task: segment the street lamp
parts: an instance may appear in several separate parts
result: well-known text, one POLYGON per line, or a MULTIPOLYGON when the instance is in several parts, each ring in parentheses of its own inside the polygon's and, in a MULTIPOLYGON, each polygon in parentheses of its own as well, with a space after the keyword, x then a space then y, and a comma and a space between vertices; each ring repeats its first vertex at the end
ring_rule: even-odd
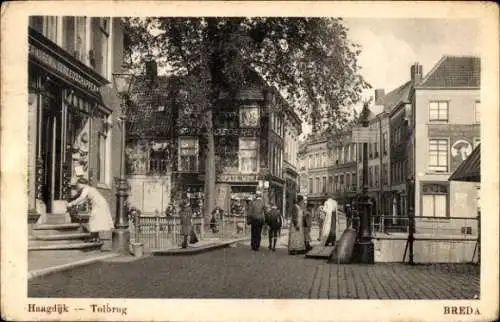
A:
POLYGON ((119 178, 116 178, 116 211, 115 228, 112 234, 112 251, 128 255, 129 253, 129 243, 130 239, 129 224, 127 209, 128 187, 126 176, 125 152, 126 138, 126 112, 125 112, 128 102, 128 96, 131 84, 134 76, 122 70, 121 72, 113 73, 113 81, 117 91, 121 99, 121 114, 120 118, 121 128, 121 154, 120 173, 119 178))
MULTIPOLYGON (((374 247, 371 236, 371 203, 367 194, 368 186, 368 160, 367 156, 368 150, 368 144, 366 140, 363 142, 362 167, 362 192, 358 200, 358 204, 362 210, 361 213, 360 222, 357 241, 355 247, 356 258, 355 259, 358 263, 370 264, 374 264, 374 247)), ((360 117, 362 127, 366 129, 369 127, 369 114, 368 103, 365 101, 360 117)))

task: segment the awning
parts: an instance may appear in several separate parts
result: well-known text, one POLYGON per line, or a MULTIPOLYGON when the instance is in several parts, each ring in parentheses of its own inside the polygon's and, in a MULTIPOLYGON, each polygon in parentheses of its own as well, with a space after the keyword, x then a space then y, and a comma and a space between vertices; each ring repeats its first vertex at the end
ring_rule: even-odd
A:
POLYGON ((467 159, 462 162, 451 176, 450 175, 449 181, 458 181, 477 182, 481 182, 480 165, 480 145, 478 145, 467 158, 467 159))

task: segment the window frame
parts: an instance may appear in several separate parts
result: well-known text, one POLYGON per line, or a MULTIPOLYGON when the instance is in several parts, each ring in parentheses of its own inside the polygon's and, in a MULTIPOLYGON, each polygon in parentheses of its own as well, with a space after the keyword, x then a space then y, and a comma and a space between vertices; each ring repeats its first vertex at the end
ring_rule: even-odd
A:
MULTIPOLYGON (((449 173, 450 171, 450 139, 447 137, 428 137, 427 144, 427 165, 426 169, 427 173, 437 173, 442 174, 449 173), (431 151, 430 149, 431 141, 446 141, 446 162, 447 162, 445 171, 441 171, 431 170, 430 168, 431 166, 430 161, 431 151)), ((438 153, 436 157, 438 161, 438 164, 432 166, 438 167, 440 166, 439 163, 439 149, 437 151, 438 153)), ((438 146, 439 148, 439 143, 438 142, 438 146)))
POLYGON ((182 172, 193 173, 199 172, 200 161, 199 158, 200 149, 199 146, 199 138, 190 136, 180 136, 178 139, 178 164, 177 166, 178 172, 182 172), (181 168, 182 164, 181 162, 182 154, 181 156, 182 147, 182 143, 181 145, 182 140, 193 140, 196 142, 195 153, 196 162, 195 160, 196 167, 195 165, 195 170, 189 170, 183 169, 181 168))
POLYGON ((442 122, 447 123, 449 120, 449 101, 447 100, 430 100, 428 104, 428 118, 429 122, 442 122), (446 104, 446 119, 442 119, 440 114, 440 105, 442 104, 446 104), (437 118, 432 118, 431 113, 431 104, 437 104, 437 118))
MULTIPOLYGON (((259 151, 260 145, 259 138, 257 137, 239 137, 238 140, 238 170, 242 173, 249 174, 258 173, 260 169, 259 166, 259 151), (241 145, 241 141, 244 140, 251 140, 255 141, 256 164, 256 168, 255 172, 251 171, 245 171, 241 168, 242 164, 241 159, 241 150, 242 152, 241 145)), ((253 149, 242 149, 246 151, 250 151, 253 149)))
POLYGON ((421 181, 420 186, 420 212, 419 216, 424 217, 431 217, 436 218, 445 219, 450 217, 450 185, 448 182, 440 181, 421 181), (435 196, 433 199, 433 216, 426 216, 423 212, 423 200, 424 195, 429 195, 433 196, 440 195, 444 195, 446 199, 445 206, 446 204, 446 215, 443 217, 435 216, 435 196), (439 192, 425 192, 425 188, 431 185, 445 187, 447 193, 439 192))
POLYGON ((238 124, 240 128, 259 128, 261 123, 261 113, 260 109, 258 105, 244 104, 238 107, 238 124), (251 110, 249 109, 253 109, 257 111, 257 118, 256 125, 251 125, 251 126, 243 124, 243 120, 242 113, 246 110, 251 110))

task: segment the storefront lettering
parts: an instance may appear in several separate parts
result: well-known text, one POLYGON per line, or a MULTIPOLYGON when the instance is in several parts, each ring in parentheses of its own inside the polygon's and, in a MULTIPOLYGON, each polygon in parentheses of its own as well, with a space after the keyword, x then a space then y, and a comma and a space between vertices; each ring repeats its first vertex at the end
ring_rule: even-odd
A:
POLYGON ((214 135, 217 136, 231 136, 250 137, 254 137, 258 136, 258 129, 244 128, 216 128, 218 129, 214 129, 214 135))
POLYGON ((258 176, 256 175, 221 175, 219 179, 219 181, 228 182, 243 182, 256 181, 258 180, 258 176))
POLYGON ((29 54, 49 66, 61 73, 65 76, 78 83, 89 90, 94 92, 98 92, 99 88, 92 82, 86 79, 81 75, 64 64, 52 56, 40 49, 30 44, 29 47, 29 54))

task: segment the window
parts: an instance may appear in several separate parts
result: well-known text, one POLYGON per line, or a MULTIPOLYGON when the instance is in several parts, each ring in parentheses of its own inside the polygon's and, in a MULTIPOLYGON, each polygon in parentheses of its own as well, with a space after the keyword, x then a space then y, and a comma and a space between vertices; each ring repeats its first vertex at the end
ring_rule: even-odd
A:
POLYGON ((350 190, 351 180, 351 175, 352 174, 348 173, 345 175, 346 185, 346 190, 350 190))
POLYGON ((476 138, 478 137, 474 138, 473 145, 474 149, 475 148, 480 144, 480 138, 476 138))
POLYGON ((316 177, 316 187, 315 192, 318 193, 320 192, 320 178, 318 177, 316 177))
POLYGON ((325 193, 326 191, 326 176, 323 176, 322 181, 322 192, 325 193))
POLYGON ((374 156, 375 158, 378 157, 378 143, 375 142, 374 145, 374 156))
POLYGON ((442 217, 448 217, 448 189, 447 185, 439 184, 422 184, 422 209, 421 216, 442 217))
POLYGON ((75 46, 75 50, 74 54, 75 58, 79 60, 84 63, 86 63, 86 45, 87 23, 87 18, 85 17, 76 17, 76 29, 75 46))
POLYGON ((97 174, 97 178, 99 183, 109 185, 111 184, 110 159, 110 134, 109 132, 105 134, 103 133, 98 133, 98 147, 99 147, 97 155, 98 163, 97 174))
POLYGON ((353 144, 352 147, 353 152, 352 157, 352 161, 356 161, 357 159, 357 145, 355 144, 353 144))
POLYGON ((242 106, 239 111, 240 113, 239 117, 240 123, 240 127, 245 128, 254 128, 259 126, 260 117, 259 108, 256 106, 242 106))
POLYGON ((57 43, 57 39, 58 33, 57 35, 58 27, 58 17, 54 16, 44 16, 43 19, 44 20, 43 27, 43 34, 49 39, 55 43, 57 43))
POLYGON ((341 191, 345 190, 343 189, 344 187, 344 176, 342 173, 339 177, 339 190, 341 191))
POLYGON ((354 171, 351 175, 352 179, 351 178, 352 186, 353 191, 358 184, 357 183, 357 175, 354 171))
POLYGON ((448 121, 448 102, 446 101, 433 101, 429 103, 429 121, 448 121))
POLYGON ((309 193, 313 193, 313 178, 309 178, 309 188, 308 186, 309 193))
POLYGON ((480 101, 476 101, 475 104, 475 123, 480 123, 480 109, 481 105, 480 101))
POLYGON ((239 140, 239 163, 240 171, 244 173, 252 173, 257 172, 258 158, 258 144, 257 139, 241 138, 239 140))
POLYGON ((198 171, 198 151, 199 147, 198 143, 198 139, 194 138, 179 138, 179 171, 194 172, 198 171))
POLYGON ((322 157, 322 165, 323 167, 327 166, 327 156, 326 152, 323 152, 322 157))
POLYGON ((320 167, 320 157, 318 153, 316 153, 315 156, 315 166, 316 168, 320 167))
POLYGON ((344 163, 344 148, 343 145, 340 149, 340 155, 339 159, 340 159, 339 163, 342 164, 344 163))
POLYGON ((377 187, 379 186, 379 167, 376 165, 374 168, 374 186, 377 187))
POLYGON ((328 178, 328 192, 332 192, 334 191, 333 186, 333 178, 334 177, 330 176, 328 178))
POLYGON ((429 157, 428 166, 428 170, 431 172, 448 172, 448 139, 429 139, 428 153, 429 157))
POLYGON ((338 187, 338 177, 336 174, 334 177, 334 192, 337 192, 339 190, 338 187))
POLYGON ((40 16, 30 16, 29 19, 29 26, 34 29, 40 33, 43 33, 43 25, 44 17, 40 16))
POLYGON ((313 168, 313 160, 312 155, 309 155, 308 158, 308 167, 309 169, 313 168))

